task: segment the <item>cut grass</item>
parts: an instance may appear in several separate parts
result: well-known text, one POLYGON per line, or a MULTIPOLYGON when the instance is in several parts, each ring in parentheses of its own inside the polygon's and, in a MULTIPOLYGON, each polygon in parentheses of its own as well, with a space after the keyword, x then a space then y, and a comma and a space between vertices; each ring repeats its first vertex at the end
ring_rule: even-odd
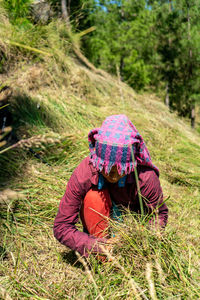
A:
MULTIPOLYGON (((43 147, 35 145, 32 149, 41 156, 42 160, 38 160, 26 149, 17 149, 7 152, 0 156, 1 172, 0 176, 3 189, 10 188, 23 194, 24 198, 12 200, 12 205, 0 209, 0 276, 0 298, 3 297, 1 291, 6 291, 12 299, 131 299, 200 299, 199 281, 200 251, 199 245, 200 233, 199 209, 200 155, 200 137, 186 123, 167 111, 166 107, 153 95, 138 95, 126 85, 119 82, 110 76, 102 77, 77 64, 62 51, 64 40, 60 41, 54 32, 49 38, 49 46, 54 54, 53 58, 45 57, 44 62, 34 66, 23 63, 15 67, 17 72, 4 77, 6 84, 12 85, 14 92, 11 104, 14 121, 15 133, 19 139, 34 136, 51 134, 60 137, 58 143, 47 143, 43 147), (160 177, 165 197, 171 196, 167 202, 169 209, 169 222, 164 235, 161 239, 146 227, 142 227, 139 220, 134 215, 127 213, 122 224, 111 222, 112 230, 120 236, 120 242, 114 248, 110 263, 101 264, 92 255, 86 264, 70 250, 58 243, 53 236, 52 227, 60 199, 65 191, 65 187, 74 169, 88 153, 87 133, 93 128, 99 126, 108 115, 125 113, 129 117, 145 140, 153 161, 160 169, 160 177), (37 68, 43 70, 37 73, 37 68)), ((55 28, 56 24, 50 24, 48 30, 55 28)), ((82 230, 80 223, 77 227, 82 230)))
MULTIPOLYGON (((89 104, 82 107, 79 98, 73 97, 71 101, 70 110, 56 110, 54 115, 66 114, 66 128, 69 135, 58 145, 48 147, 40 154, 51 166, 46 165, 33 158, 29 157, 20 174, 9 184, 14 189, 23 191, 26 196, 23 200, 19 201, 14 211, 4 213, 2 226, 4 233, 4 240, 3 245, 7 258, 2 258, 1 269, 1 283, 14 299, 65 299, 96 298, 100 294, 105 299, 131 299, 135 298, 134 292, 130 287, 130 278, 134 280, 141 290, 137 292, 141 299, 145 297, 150 298, 151 293, 149 283, 153 275, 154 288, 158 299, 185 298, 198 299, 200 295, 199 288, 197 284, 199 279, 198 269, 199 257, 199 248, 198 244, 199 234, 198 228, 199 224, 198 212, 199 208, 198 171, 198 144, 186 137, 177 129, 167 130, 157 119, 153 127, 151 125, 152 115, 146 110, 142 110, 142 103, 131 100, 123 106, 127 108, 125 112, 140 129, 142 135, 147 138, 147 144, 155 162, 159 165, 161 173, 161 180, 165 196, 170 195, 168 202, 170 213, 169 223, 164 237, 160 240, 152 233, 147 230, 141 231, 140 226, 130 214, 122 227, 115 229, 122 237, 119 245, 114 250, 114 262, 102 265, 92 258, 89 263, 95 285, 90 280, 80 264, 75 263, 78 259, 73 253, 57 243, 52 235, 52 226, 59 202, 65 190, 66 184, 73 170, 88 153, 87 134, 92 127, 98 127, 104 118, 110 113, 112 105, 112 98, 107 107, 99 106, 95 116, 96 105, 89 104), (73 113, 73 104, 76 110, 80 103, 79 111, 83 110, 84 114, 73 113), (185 157, 185 153, 191 153, 191 149, 196 151, 190 162, 190 155, 185 157), (87 121, 87 115, 85 111, 89 106, 91 119, 87 121), (197 172, 197 178, 190 178, 192 173, 197 172), (135 107, 134 111, 130 113, 131 106, 135 107), (146 274, 150 267, 150 273, 149 278, 146 274), (167 151, 169 143, 171 155, 167 151), (179 159, 183 162, 180 168, 179 159), (159 144, 159 147, 154 147, 155 143, 159 144), (119 265, 123 267, 124 273, 119 265), (96 116, 98 120, 95 124, 96 116), (176 177, 179 181, 174 181, 176 177)), ((112 113, 121 113, 121 104, 113 106, 112 113)), ((66 132, 62 133, 62 129, 57 125, 54 130, 64 136, 66 132)), ((45 132, 52 131, 52 127, 43 127, 45 132)), ((171 118, 175 123, 175 116, 168 114, 166 118, 171 118)), ((35 124, 32 133, 40 127, 35 124)), ((62 98, 66 90, 61 90, 62 98)), ((59 106, 59 97, 56 100, 59 106)), ((54 97, 50 96, 46 101, 54 97)))

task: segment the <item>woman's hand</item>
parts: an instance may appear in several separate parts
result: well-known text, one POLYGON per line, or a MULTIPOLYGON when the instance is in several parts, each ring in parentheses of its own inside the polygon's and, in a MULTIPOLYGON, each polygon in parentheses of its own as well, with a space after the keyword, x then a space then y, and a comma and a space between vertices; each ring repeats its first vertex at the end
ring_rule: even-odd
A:
POLYGON ((114 245, 118 243, 119 241, 119 237, 113 237, 108 239, 107 239, 105 243, 100 246, 100 248, 102 252, 103 255, 98 255, 98 259, 103 262, 107 262, 105 261, 111 262, 112 260, 112 254, 114 245))

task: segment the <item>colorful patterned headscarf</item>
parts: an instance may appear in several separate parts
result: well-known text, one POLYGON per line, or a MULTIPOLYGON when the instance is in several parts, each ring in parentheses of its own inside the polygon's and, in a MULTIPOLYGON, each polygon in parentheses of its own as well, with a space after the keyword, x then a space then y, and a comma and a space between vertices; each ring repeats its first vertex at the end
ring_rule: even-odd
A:
POLYGON ((128 174, 134 170, 137 165, 142 165, 147 166, 155 170, 159 176, 159 171, 157 167, 152 163, 149 152, 144 142, 142 137, 137 130, 130 120, 124 115, 113 115, 106 118, 101 127, 91 130, 88 135, 89 148, 90 152, 90 160, 95 168, 100 172, 104 168, 105 172, 108 174, 113 166, 116 165, 118 170, 118 174, 128 174), (134 158, 131 152, 131 147, 134 154, 134 158))

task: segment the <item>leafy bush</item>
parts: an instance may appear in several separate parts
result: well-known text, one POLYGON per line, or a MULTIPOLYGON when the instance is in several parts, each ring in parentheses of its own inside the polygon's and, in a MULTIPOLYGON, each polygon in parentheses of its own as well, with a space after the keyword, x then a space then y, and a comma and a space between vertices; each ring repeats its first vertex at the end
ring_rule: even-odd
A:
POLYGON ((150 83, 150 74, 148 70, 148 66, 146 65, 145 64, 143 60, 134 61, 134 60, 131 56, 124 59, 125 63, 124 72, 123 71, 125 81, 136 90, 140 90, 144 88, 150 83))

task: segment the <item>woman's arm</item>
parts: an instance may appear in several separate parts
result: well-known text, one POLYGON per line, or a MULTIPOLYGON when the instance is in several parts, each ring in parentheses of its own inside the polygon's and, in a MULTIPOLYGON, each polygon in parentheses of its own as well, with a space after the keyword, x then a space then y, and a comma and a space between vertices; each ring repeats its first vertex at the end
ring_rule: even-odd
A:
POLYGON ((83 232, 78 231, 76 227, 76 223, 78 222, 80 207, 81 209, 81 204, 85 196, 86 192, 90 189, 91 185, 91 181, 89 179, 89 171, 85 162, 83 161, 75 170, 72 175, 67 185, 66 191, 60 203, 58 213, 55 219, 54 226, 54 235, 59 242, 68 247, 79 252, 82 255, 88 256, 88 251, 98 252, 98 246, 94 243, 104 241, 104 239, 97 239, 83 232))

